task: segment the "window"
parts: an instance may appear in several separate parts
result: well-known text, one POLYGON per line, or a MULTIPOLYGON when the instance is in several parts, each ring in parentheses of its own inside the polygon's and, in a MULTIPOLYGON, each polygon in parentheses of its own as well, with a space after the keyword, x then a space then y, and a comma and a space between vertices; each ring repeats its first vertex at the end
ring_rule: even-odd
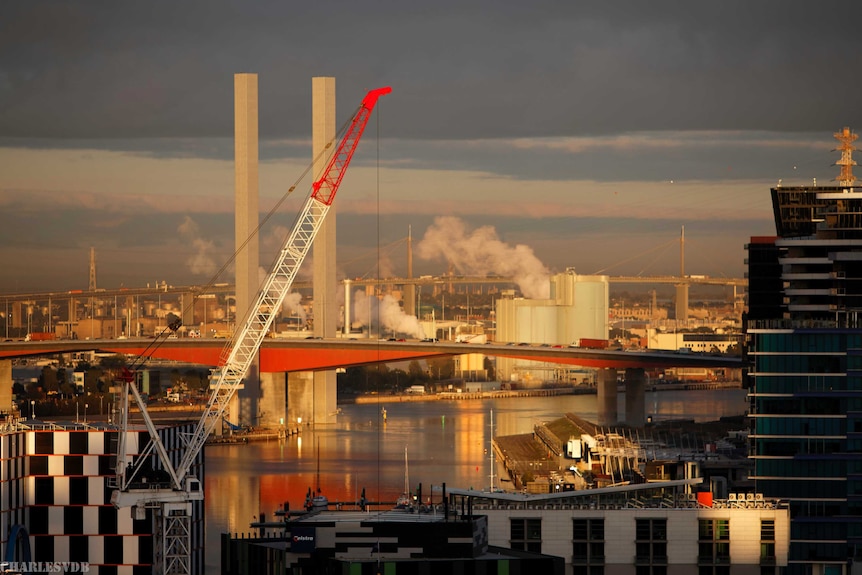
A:
POLYGON ((761 542, 760 563, 764 566, 774 566, 776 562, 775 547, 775 525, 774 520, 761 520, 761 542))
POLYGON ((64 458, 64 475, 71 476, 79 476, 83 475, 83 457, 78 455, 66 455, 64 458))
POLYGON ((79 535, 84 534, 83 506, 65 506, 63 509, 64 528, 63 533, 68 535, 77 534, 79 535))
POLYGON ((34 501, 36 505, 54 505, 54 477, 35 477, 34 482, 35 494, 34 501))
POLYGON ((48 475, 48 456, 30 456, 29 459, 30 468, 29 473, 31 475, 48 475))
POLYGON ((53 432, 38 432, 34 434, 34 453, 39 454, 54 454, 54 440, 53 432))
POLYGON ((541 518, 510 518, 510 548, 518 550, 522 550, 541 553, 541 518))
POLYGON ((87 477, 69 477, 69 505, 84 505, 88 504, 88 487, 89 485, 87 477))
POLYGON ((592 575, 601 575, 604 571, 603 567, 605 562, 604 551, 604 519, 573 519, 573 549, 572 564, 576 566, 590 566, 584 571, 592 575))
POLYGON ((667 571, 667 519, 636 519, 636 553, 635 562, 637 575, 664 575, 667 571))
POLYGON ((729 520, 725 519, 699 519, 698 555, 699 575, 720 575, 727 572, 727 568, 730 564, 730 549, 729 520))

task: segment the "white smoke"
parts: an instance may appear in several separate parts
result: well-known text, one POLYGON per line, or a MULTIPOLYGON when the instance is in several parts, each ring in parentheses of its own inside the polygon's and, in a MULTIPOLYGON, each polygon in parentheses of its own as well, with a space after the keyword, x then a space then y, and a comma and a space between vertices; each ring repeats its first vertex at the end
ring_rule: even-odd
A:
POLYGON ((376 331, 381 335, 392 335, 420 339, 425 337, 424 331, 416 317, 405 314, 396 299, 390 295, 386 295, 381 299, 367 296, 364 291, 358 290, 354 294, 352 309, 353 318, 351 322, 351 328, 359 328, 368 326, 370 333, 376 331))
POLYGON ((283 314, 289 316, 294 314, 301 319, 304 325, 307 318, 307 315, 305 309, 302 305, 302 294, 295 292, 290 292, 285 298, 282 306, 283 314))
POLYGON ((532 248, 520 244, 513 247, 501 241, 492 226, 484 226, 469 232, 461 219, 450 216, 436 217, 434 223, 427 230, 422 240, 417 244, 416 253, 422 259, 450 262, 461 274, 481 276, 492 274, 513 278, 526 298, 534 299, 546 299, 550 297, 550 272, 534 254, 532 248))
POLYGON ((388 254, 381 254, 378 260, 378 272, 380 278, 391 278, 396 277, 395 267, 393 262, 388 254))
POLYGON ((214 250, 214 243, 200 237, 198 225, 189 216, 185 216, 183 221, 178 228, 178 231, 181 236, 191 243, 194 248, 196 253, 186 260, 187 265, 192 273, 196 275, 201 275, 209 277, 216 273, 217 267, 214 260, 210 255, 214 250))

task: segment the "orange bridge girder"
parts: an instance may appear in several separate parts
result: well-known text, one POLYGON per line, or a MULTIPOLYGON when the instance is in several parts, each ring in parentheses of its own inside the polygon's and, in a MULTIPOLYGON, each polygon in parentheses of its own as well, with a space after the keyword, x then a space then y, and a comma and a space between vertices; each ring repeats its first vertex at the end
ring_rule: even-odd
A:
MULTIPOLYGON (((636 352, 531 346, 488 345, 441 342, 437 343, 410 341, 402 342, 367 340, 343 340, 266 339, 260 349, 261 372, 279 372, 310 371, 474 353, 496 356, 597 368, 658 368, 681 367, 742 368, 741 358, 716 355, 652 351, 636 352)), ((152 357, 208 366, 219 366, 227 339, 167 339, 150 350, 153 340, 142 339, 92 340, 65 340, 38 342, 0 342, 0 359, 50 355, 73 352, 94 351, 140 356, 146 353, 152 357)))

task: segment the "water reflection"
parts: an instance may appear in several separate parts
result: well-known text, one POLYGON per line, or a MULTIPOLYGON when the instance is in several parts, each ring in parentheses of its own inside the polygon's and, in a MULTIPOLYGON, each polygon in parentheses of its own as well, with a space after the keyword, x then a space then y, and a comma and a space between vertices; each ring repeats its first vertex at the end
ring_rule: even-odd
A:
MULTIPOLYGON (((534 424, 555 419, 568 412, 596 421, 596 397, 592 395, 538 398, 386 404, 387 419, 384 423, 378 405, 345 405, 336 425, 328 429, 304 429, 301 435, 279 442, 210 446, 206 450, 207 573, 218 573, 219 535, 223 532, 251 532, 249 525, 264 513, 268 518, 287 502, 291 510, 301 509, 308 489, 320 490, 332 504, 357 501, 364 488, 368 500, 394 502, 403 491, 405 474, 404 451, 406 446, 411 487, 423 484, 423 499, 441 500, 440 486, 487 488, 490 484, 491 409, 494 413, 494 435, 531 434, 534 424)), ((645 401, 647 413, 656 419, 683 418, 709 422, 721 416, 742 415, 747 408, 745 390, 720 390, 716 391, 648 392, 645 401)), ((619 397, 619 413, 624 413, 624 396, 619 397)))

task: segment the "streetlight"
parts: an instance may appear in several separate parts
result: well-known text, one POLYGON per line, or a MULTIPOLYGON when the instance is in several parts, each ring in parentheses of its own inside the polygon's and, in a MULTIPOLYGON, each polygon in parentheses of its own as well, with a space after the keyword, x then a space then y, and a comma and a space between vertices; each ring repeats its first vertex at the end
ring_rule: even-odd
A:
POLYGON ((87 415, 88 403, 85 403, 84 416, 84 423, 88 422, 87 421, 87 415))
POLYGON ((31 420, 34 420, 35 418, 35 400, 31 400, 31 420))

